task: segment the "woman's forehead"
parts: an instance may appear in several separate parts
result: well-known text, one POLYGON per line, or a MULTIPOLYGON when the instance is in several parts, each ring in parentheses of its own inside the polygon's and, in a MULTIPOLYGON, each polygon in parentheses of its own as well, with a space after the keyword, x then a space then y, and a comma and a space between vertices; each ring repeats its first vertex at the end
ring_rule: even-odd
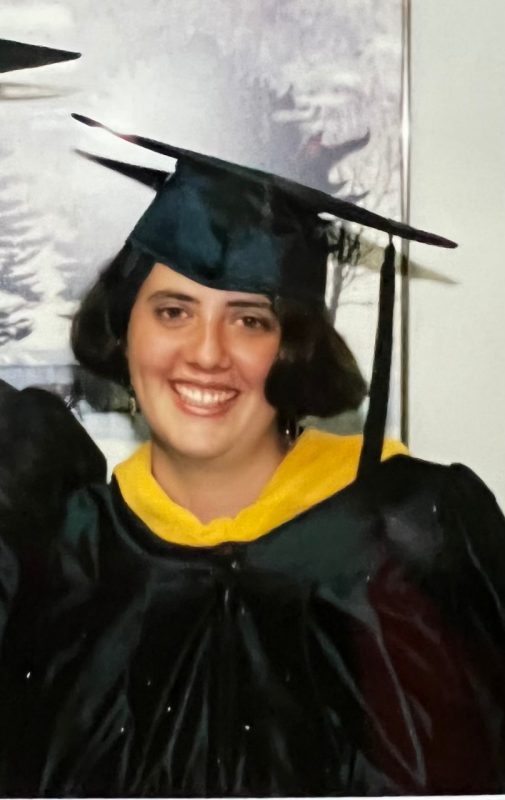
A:
POLYGON ((227 302, 231 300, 238 300, 267 303, 271 306, 271 300, 267 295, 233 290, 219 289, 206 286, 193 280, 162 263, 155 264, 141 287, 142 296, 160 295, 174 293, 184 294, 196 301, 210 300, 227 302))

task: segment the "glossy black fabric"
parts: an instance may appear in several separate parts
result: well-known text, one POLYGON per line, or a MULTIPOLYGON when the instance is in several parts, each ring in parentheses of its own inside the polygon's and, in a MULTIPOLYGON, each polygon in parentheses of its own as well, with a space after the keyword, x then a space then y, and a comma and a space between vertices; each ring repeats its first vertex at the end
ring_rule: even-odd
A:
POLYGON ((19 391, 0 379, 0 533, 9 536, 13 531, 18 542, 21 530, 26 529, 31 540, 31 529, 35 523, 44 521, 47 525, 54 525, 64 511, 67 495, 74 489, 87 483, 106 480, 106 462, 103 455, 60 398, 47 391, 32 387, 19 391))
POLYGON ((486 487, 465 466, 442 467, 399 456, 381 465, 375 473, 252 543, 191 548, 168 544, 154 535, 127 509, 116 486, 97 483, 72 491, 64 518, 33 525, 21 548, 13 527, 1 539, 0 593, 2 613, 0 792, 9 796, 146 796, 307 795, 496 792, 505 791, 504 746, 505 589, 504 520, 486 487))

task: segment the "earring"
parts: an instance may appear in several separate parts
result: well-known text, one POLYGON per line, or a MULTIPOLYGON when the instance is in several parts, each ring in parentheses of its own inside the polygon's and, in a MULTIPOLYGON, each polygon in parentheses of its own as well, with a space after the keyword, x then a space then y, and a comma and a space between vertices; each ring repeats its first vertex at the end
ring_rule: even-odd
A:
POLYGON ((288 418, 285 422, 284 428, 283 429, 284 435, 288 445, 291 446, 295 443, 300 433, 300 428, 298 420, 295 418, 288 418))
POLYGON ((136 416, 138 410, 137 401, 134 390, 131 384, 128 388, 128 407, 131 418, 136 416))

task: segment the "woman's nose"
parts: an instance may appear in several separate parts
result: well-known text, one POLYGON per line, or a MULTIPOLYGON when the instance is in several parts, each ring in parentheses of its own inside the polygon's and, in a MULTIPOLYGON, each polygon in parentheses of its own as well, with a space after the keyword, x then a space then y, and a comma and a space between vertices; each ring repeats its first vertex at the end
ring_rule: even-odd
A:
POLYGON ((230 356, 222 323, 218 320, 200 321, 191 332, 186 343, 185 353, 188 363, 206 370, 225 369, 230 366, 230 356))

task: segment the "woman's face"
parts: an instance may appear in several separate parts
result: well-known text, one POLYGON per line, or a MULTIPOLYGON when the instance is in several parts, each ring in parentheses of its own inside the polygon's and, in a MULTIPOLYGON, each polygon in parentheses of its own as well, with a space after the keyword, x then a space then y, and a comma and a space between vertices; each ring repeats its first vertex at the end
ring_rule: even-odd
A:
POLYGON ((141 408, 155 440, 163 447, 179 455, 195 458, 233 457, 241 452, 250 452, 277 436, 276 412, 264 396, 265 381, 280 346, 280 327, 267 296, 212 289, 201 285, 160 264, 156 264, 141 287, 132 309, 127 335, 127 356, 131 381, 141 408))

